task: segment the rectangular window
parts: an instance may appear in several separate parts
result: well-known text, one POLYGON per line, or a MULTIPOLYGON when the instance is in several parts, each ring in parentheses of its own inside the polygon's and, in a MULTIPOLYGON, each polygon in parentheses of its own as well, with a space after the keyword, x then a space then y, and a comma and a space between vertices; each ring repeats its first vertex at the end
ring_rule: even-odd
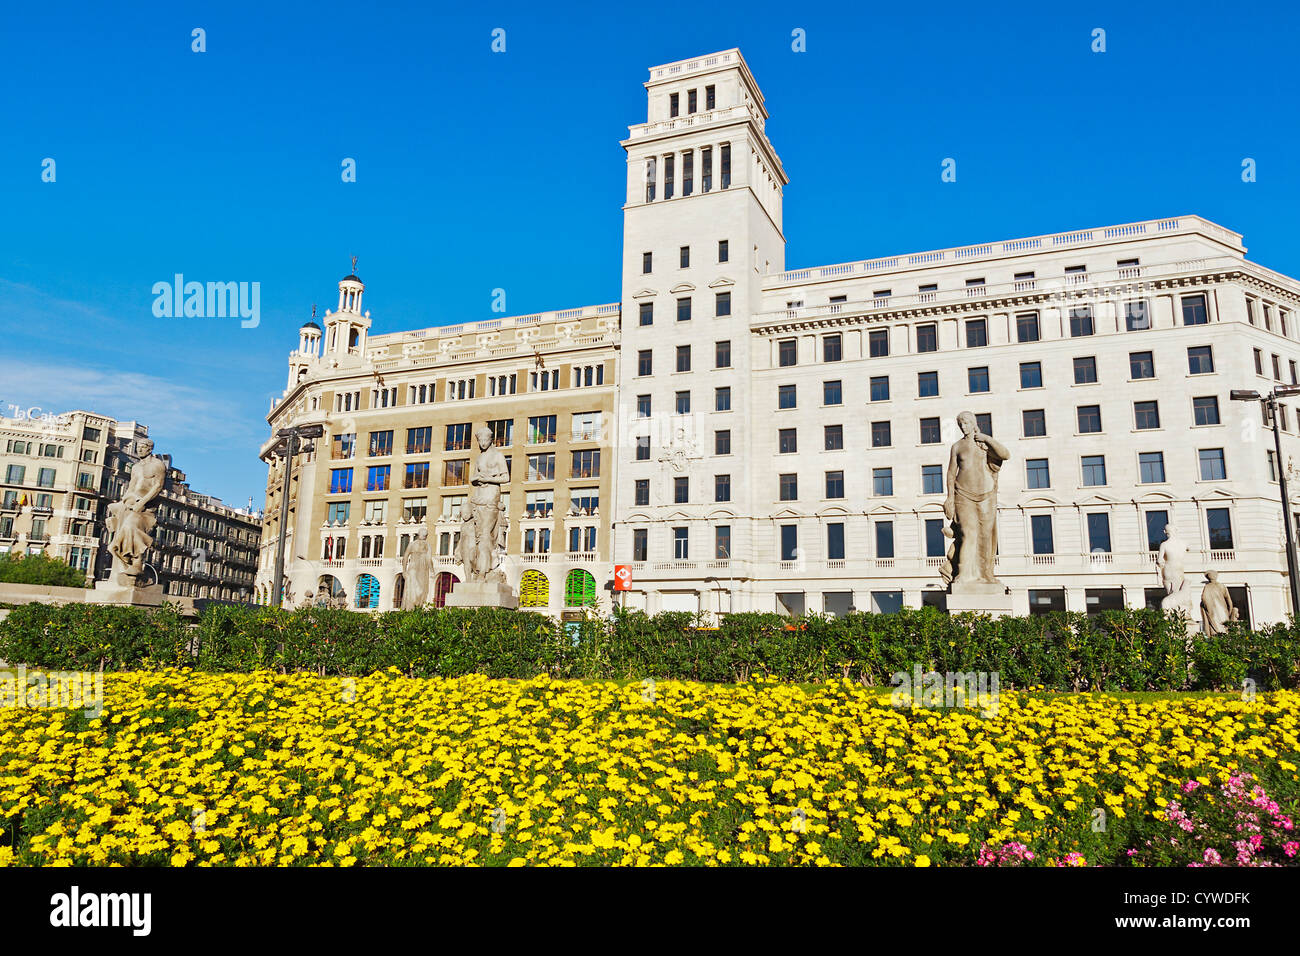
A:
POLYGON ((332 525, 344 525, 348 523, 350 512, 350 503, 346 502, 337 502, 328 504, 327 513, 327 522, 332 525))
POLYGON ((1140 379, 1153 378, 1155 374, 1154 369, 1153 352, 1148 351, 1130 353, 1130 377, 1135 380, 1140 379))
POLYGON ((730 292, 721 292, 715 294, 715 317, 725 317, 731 315, 731 296, 730 292))
POLYGON ((778 409, 791 409, 797 407, 796 394, 796 386, 792 384, 790 385, 782 385, 778 387, 778 409))
POLYGON ((722 560, 728 560, 731 556, 731 531, 730 526, 715 526, 715 559, 722 560))
POLYGON ((1228 508, 1210 508, 1206 510, 1207 520, 1207 526, 1210 548, 1214 550, 1231 550, 1234 546, 1230 513, 1228 508))
POLYGON ((731 486, 729 474, 715 475, 715 502, 729 502, 731 499, 731 486))
POLYGON ((694 114, 697 110, 697 95, 698 91, 696 89, 688 90, 687 99, 688 104, 687 109, 688 114, 694 114))
POLYGON ((842 358, 842 338, 841 334, 837 333, 824 336, 822 340, 823 352, 823 361, 828 362, 839 362, 842 358))
POLYGON ((528 444, 552 443, 556 441, 557 427, 557 415, 552 415, 530 417, 528 421, 528 444))
POLYGON ((778 430, 778 453, 783 454, 797 453, 797 429, 793 428, 784 428, 778 430))
POLYGON ((651 448, 649 435, 641 435, 636 437, 635 461, 646 461, 650 460, 650 452, 651 448))
POLYGON ((797 365, 797 341, 794 339, 785 339, 778 342, 778 365, 781 367, 787 367, 797 365))
POLYGON ((674 503, 689 503, 689 477, 676 477, 673 479, 674 485, 674 503))
POLYGON ((1198 453, 1201 480, 1206 481, 1226 480, 1226 467, 1224 449, 1220 448, 1200 449, 1198 453))
POLYGON ((353 470, 350 468, 345 469, 335 469, 331 471, 330 494, 346 493, 350 493, 352 489, 353 470))
POLYGON ((721 386, 715 388, 715 411, 722 412, 731 411, 731 390, 729 386, 721 386))
POLYGON ((653 302, 641 302, 639 305, 639 325, 643 327, 653 325, 653 313, 654 311, 653 302))
POLYGON ((1156 429, 1160 428, 1160 421, 1158 405, 1158 401, 1141 401, 1134 403, 1135 421, 1135 428, 1141 430, 1156 429))
POLYGON ((691 297, 677 298, 677 311, 676 315, 677 321, 688 321, 692 318, 691 305, 691 297))
POLYGON ((638 418, 647 418, 651 416, 652 404, 652 399, 650 394, 637 395, 637 411, 636 413, 638 418))
MULTIPOLYGON (((840 379, 823 382, 823 405, 842 405, 842 387, 840 379)), ((874 401, 877 393, 877 382, 883 381, 885 397, 888 398, 888 379, 877 379, 873 378, 871 387, 874 401)))
POLYGON ((832 560, 843 560, 845 556, 845 544, 844 525, 841 521, 827 524, 827 559, 832 560))
POLYGON ((945 490, 942 465, 922 465, 922 494, 942 494, 945 490))
POLYGON ((824 446, 825 450, 841 450, 843 447, 843 426, 838 424, 824 426, 824 446))
POLYGON ((676 349, 676 372, 689 372, 691 369, 691 345, 679 345, 676 349))
POLYGON ((1165 532, 1168 525, 1168 512, 1164 510, 1153 510, 1145 512, 1144 516, 1146 529, 1148 551, 1156 552, 1165 538, 1165 532))
POLYGON ((878 559, 891 559, 895 557, 894 546, 894 530, 892 521, 878 521, 874 523, 875 529, 875 543, 876 547, 875 554, 878 559))
POLYGON ((973 367, 968 370, 968 391, 971 393, 983 393, 990 391, 989 372, 988 367, 973 367))
POLYGON ((966 346, 970 348, 987 346, 988 342, 987 329, 987 320, 980 319, 967 320, 965 327, 966 335, 966 346))
POLYGON ((407 429, 406 454, 428 454, 432 449, 432 427, 407 429))
POLYGON ((393 446, 393 430, 369 433, 369 456, 378 457, 391 455, 393 446))
POLYGON ((1031 515, 1031 530, 1033 554, 1054 554, 1052 519, 1050 515, 1031 515))
POLYGON ((680 97, 680 93, 672 93, 669 95, 670 107, 670 118, 677 117, 680 111, 679 107, 680 97))
POLYGON ((1042 371, 1040 362, 1024 362, 1020 364, 1020 388, 1025 389, 1038 388, 1042 387, 1042 371))
POLYGON ((1206 295, 1202 294, 1185 295, 1181 297, 1181 307, 1183 323, 1185 326, 1207 324, 1208 318, 1206 295))
POLYGON ((648 274, 652 272, 652 267, 653 257, 652 252, 643 252, 642 259, 642 270, 643 274, 648 274))
POLYGON ((668 154, 663 157, 664 177, 664 197, 666 200, 674 197, 675 161, 674 155, 668 154))
POLYGON ((937 324, 930 323, 917 326, 916 332, 917 348, 917 353, 933 352, 938 350, 937 333, 937 324))
POLYGON ((1162 452, 1146 452, 1139 454, 1140 478, 1140 483, 1163 483, 1165 479, 1165 472, 1162 452))
POLYGON ((444 449, 449 451, 454 450, 468 450, 471 446, 471 423, 457 423, 446 425, 444 449))
POLYGON ((1193 401, 1194 419, 1196 425, 1220 425, 1220 418, 1218 401, 1216 396, 1194 397, 1193 401))
POLYGON ((893 495, 892 468, 888 467, 873 469, 873 496, 888 496, 893 495))
MULTIPOLYGON (((555 453, 550 453, 527 455, 527 464, 526 481, 532 482, 541 481, 553 481, 555 474, 555 453)), ((646 436, 647 448, 648 450, 648 436, 646 436)))
POLYGON ((729 144, 723 144, 720 148, 720 168, 721 188, 725 189, 729 188, 731 181, 731 148, 729 144))
POLYGON ((1214 372, 1214 364, 1211 346, 1200 346, 1187 348, 1189 374, 1206 374, 1214 372))
POLYGON ((927 417, 920 419, 920 442, 923 444, 932 444, 941 442, 941 421, 939 417, 927 417))
POLYGON ((1101 512, 1099 513, 1088 513, 1087 518, 1088 544, 1090 553, 1111 553, 1111 541, 1109 519, 1108 514, 1101 512))
POLYGON ((383 466, 372 466, 367 469, 366 491, 389 491, 391 466, 385 465, 383 466))
POLYGON ((844 480, 844 472, 839 470, 834 471, 827 471, 825 474, 825 480, 826 490, 825 497, 828 499, 841 499, 845 497, 844 480))
POLYGON ((888 447, 892 444, 891 429, 891 423, 888 421, 877 421, 871 423, 871 439, 873 448, 888 447))
POLYGON ((887 329, 870 330, 868 343, 870 357, 885 357, 889 355, 889 334, 887 329))
POLYGON ((731 367, 731 344, 730 340, 715 341, 715 367, 720 369, 731 367))
POLYGON ((675 393, 675 413, 678 415, 685 415, 690 413, 691 403, 690 394, 690 390, 680 390, 675 393))
POLYGON ((1048 460, 1044 458, 1038 459, 1028 459, 1026 464, 1027 472, 1027 489, 1042 489, 1051 487, 1049 465, 1048 460))
POLYGON ((600 449, 588 449, 571 452, 571 478, 595 478, 600 476, 600 449))
POLYGON ((781 501, 793 501, 798 499, 798 489, 797 474, 792 474, 788 473, 779 475, 779 497, 781 501))
POLYGON ((693 193, 694 179, 694 152, 689 150, 682 153, 682 196, 688 196, 693 193))
POLYGON ((634 504, 637 506, 649 506, 649 479, 637 479, 634 484, 634 504))
POLYGON ((653 374, 653 369, 652 350, 640 350, 638 353, 638 376, 645 377, 653 374))
POLYGON ((976 413, 975 416, 978 430, 986 435, 993 435, 993 431, 991 421, 991 413, 976 413))
POLYGON ((1021 343, 1040 341, 1039 313, 1026 313, 1017 316, 1016 320, 1017 326, 1017 341, 1021 343))
POLYGON ((690 263, 690 249, 689 245, 679 247, 679 267, 684 269, 689 267, 690 263))
POLYGON ((427 499, 423 497, 403 499, 403 520, 407 522, 418 521, 424 521, 427 513, 427 499))
POLYGON ((1070 333, 1071 337, 1092 336, 1095 332, 1095 326, 1091 308, 1087 307, 1069 309, 1069 315, 1070 333))
POLYGON ((937 371, 918 372, 918 397, 931 397, 939 395, 939 390, 938 375, 937 371))
POLYGON ((1124 303, 1126 331, 1133 331, 1145 330, 1150 328, 1150 320, 1146 302, 1142 301, 1124 303))
MULTIPOLYGON (((454 487, 468 484, 469 468, 469 463, 468 459, 445 460, 442 481, 444 487, 454 487)), ((428 464, 407 467, 408 487, 425 487, 428 482, 428 464), (410 483, 411 467, 423 468, 422 482, 410 483)))
POLYGON ((943 519, 926 519, 924 528, 926 556, 931 557, 942 557, 946 554, 947 546, 946 539, 943 533, 945 523, 943 519))
POLYGON ((718 263, 725 263, 729 261, 729 240, 720 240, 718 243, 718 263))
POLYGON ((731 454, 731 434, 729 429, 715 430, 715 449, 714 454, 721 456, 731 454))
POLYGON ((1045 410, 1040 409, 1022 411, 1022 432, 1024 437, 1041 437, 1046 435, 1045 416, 1045 410))
POLYGON ((791 561, 796 560, 799 552, 798 545, 797 526, 788 524, 780 526, 780 561, 791 561))
POLYGON ((677 560, 689 560, 689 529, 685 527, 673 527, 674 557, 677 560))
POLYGON ((1102 431, 1100 405, 1084 405, 1077 408, 1078 433, 1096 433, 1102 431))
POLYGON ((707 85, 705 88, 705 110, 713 110, 716 104, 715 85, 707 85))
POLYGON ((1074 380, 1075 384, 1090 384, 1098 381, 1095 357, 1091 356, 1077 357, 1073 359, 1074 380))
POLYGON ((1082 473, 1082 485, 1087 486, 1103 486, 1107 484, 1105 461, 1104 455, 1093 455, 1081 457, 1082 473))

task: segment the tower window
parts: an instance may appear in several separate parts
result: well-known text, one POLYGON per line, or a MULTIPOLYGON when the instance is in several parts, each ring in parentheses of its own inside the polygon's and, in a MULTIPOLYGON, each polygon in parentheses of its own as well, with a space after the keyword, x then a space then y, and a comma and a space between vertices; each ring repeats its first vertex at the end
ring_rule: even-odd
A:
POLYGON ((729 261, 729 244, 728 240, 720 240, 718 243, 718 263, 724 263, 729 261))
POLYGON ((723 144, 720 148, 720 165, 721 187, 723 189, 729 188, 731 181, 731 148, 729 144, 723 144))
POLYGON ((653 202, 656 197, 656 182, 657 176, 656 159, 653 157, 646 159, 645 172, 645 202, 653 202))
POLYGON ((694 114, 697 110, 697 89, 692 89, 688 91, 687 98, 687 110, 688 114, 694 114))
POLYGON ((680 268, 688 268, 690 264, 690 246, 681 246, 679 252, 679 262, 680 268))
POLYGON ((680 98, 678 93, 672 93, 669 98, 670 100, 670 117, 678 117, 680 110, 680 98))
POLYGON ((701 166, 702 192, 709 192, 712 188, 712 147, 703 147, 701 150, 701 166))
POLYGON ((694 155, 693 151, 685 151, 682 156, 682 195, 687 196, 691 195, 693 191, 694 155))
POLYGON ((643 252, 643 274, 648 274, 652 272, 652 252, 643 252))
POLYGON ((716 88, 712 85, 705 86, 705 110, 713 110, 716 105, 716 88))
POLYGON ((664 156, 664 196, 665 200, 673 198, 674 192, 674 156, 671 154, 664 156))

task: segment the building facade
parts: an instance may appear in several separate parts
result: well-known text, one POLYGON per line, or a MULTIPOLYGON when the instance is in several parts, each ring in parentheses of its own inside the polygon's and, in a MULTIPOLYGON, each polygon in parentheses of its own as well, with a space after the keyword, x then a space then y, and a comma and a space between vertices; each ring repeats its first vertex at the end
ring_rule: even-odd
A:
MULTIPOLYGON (((943 605, 944 507, 957 414, 968 410, 1012 452, 1000 473, 997 574, 1011 588, 1017 613, 1149 606, 1162 595, 1154 555, 1170 524, 1189 546, 1188 573, 1218 570, 1245 618, 1257 623, 1284 619, 1288 601, 1278 475, 1293 468, 1300 409, 1284 408, 1282 462, 1258 403, 1232 402, 1229 391, 1295 383, 1300 355, 1300 283, 1247 260, 1241 235, 1194 215, 787 270, 781 208, 787 176, 766 131, 765 100, 738 49, 651 68, 646 121, 629 127, 620 304, 371 337, 359 278, 341 280, 338 310, 303 327, 285 393, 267 417, 273 431, 296 424, 321 424, 326 436, 294 465, 288 504, 286 576, 296 604, 323 593, 356 608, 400 606, 402 553, 417 527, 427 527, 437 563, 436 604, 460 577, 455 545, 473 430, 487 423, 512 458, 507 573, 528 606, 550 610, 614 600, 645 610, 823 612, 943 605), (614 564, 630 565, 630 590, 608 592, 614 564)), ((270 599, 283 462, 271 457, 258 597, 270 599)))
POLYGON ((392 334, 370 335, 370 313, 361 309, 364 285, 352 274, 340 281, 338 309, 326 312, 323 329, 313 320, 302 327, 298 349, 289 356, 289 384, 267 417, 273 434, 261 453, 269 463, 264 532, 258 576, 258 600, 272 601, 285 462, 272 454, 279 428, 320 424, 325 434, 295 460, 288 499, 285 554, 286 602, 294 606, 324 601, 367 611, 400 608, 405 586, 402 557, 421 527, 427 531, 434 569, 429 601, 440 607, 465 574, 457 550, 479 429, 488 427, 507 459, 512 481, 504 489, 507 559, 502 567, 522 606, 554 613, 609 603, 610 559, 608 513, 612 486, 608 430, 613 421, 619 305, 602 305, 392 334))
MULTIPOLYGON (((40 410, 25 410, 22 417, 0 418, 0 439, 3 443, 0 470, 0 553, 49 554, 85 572, 88 584, 109 578, 113 559, 108 549, 111 536, 105 526, 108 504, 120 500, 131 470, 149 440, 147 426, 131 421, 119 421, 81 410, 58 415, 29 413, 40 410)), ((170 455, 160 455, 168 465, 164 488, 155 501, 154 547, 146 555, 147 584, 160 583, 168 596, 252 602, 261 520, 249 510, 235 509, 210 496, 191 491, 182 472, 172 466, 170 455)))

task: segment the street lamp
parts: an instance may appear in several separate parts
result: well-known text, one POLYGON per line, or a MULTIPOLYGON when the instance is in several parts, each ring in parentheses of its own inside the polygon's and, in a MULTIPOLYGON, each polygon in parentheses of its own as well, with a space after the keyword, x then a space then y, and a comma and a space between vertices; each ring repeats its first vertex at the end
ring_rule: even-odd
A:
POLYGON ((284 460, 279 527, 273 585, 273 604, 277 607, 281 606, 283 599, 284 558, 286 545, 288 502, 293 461, 297 454, 312 451, 314 447, 309 441, 300 445, 300 439, 318 439, 324 435, 323 426, 317 424, 282 428, 276 432, 277 442, 262 456, 265 461, 274 456, 284 460))
POLYGON ((1297 575, 1292 520, 1290 509, 1286 472, 1281 446, 1278 401, 1282 398, 1300 395, 1300 385, 1274 387, 1266 396, 1255 390, 1231 390, 1230 396, 1233 401, 1258 401, 1266 408, 1271 419, 1275 445, 1276 467, 1279 480, 1286 549, 1286 555, 1293 620, 1300 621, 1300 580, 1297 575))

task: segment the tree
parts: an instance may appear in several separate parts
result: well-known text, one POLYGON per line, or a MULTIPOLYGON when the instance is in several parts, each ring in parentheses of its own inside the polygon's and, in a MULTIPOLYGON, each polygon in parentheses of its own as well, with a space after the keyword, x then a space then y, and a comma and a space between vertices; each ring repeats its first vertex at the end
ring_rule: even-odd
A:
POLYGON ((51 557, 43 553, 26 556, 11 553, 0 555, 0 582, 50 586, 77 587, 83 588, 87 586, 85 573, 60 560, 51 557))

